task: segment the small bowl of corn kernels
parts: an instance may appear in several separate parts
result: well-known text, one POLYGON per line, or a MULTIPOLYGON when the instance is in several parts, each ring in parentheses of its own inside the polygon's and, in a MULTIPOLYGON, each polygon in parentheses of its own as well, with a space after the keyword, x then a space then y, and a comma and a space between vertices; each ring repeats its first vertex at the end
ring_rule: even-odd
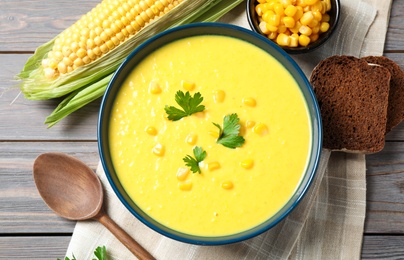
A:
POLYGON ((310 52, 319 47, 328 40, 334 31, 338 23, 340 14, 340 4, 339 0, 247 0, 247 19, 252 30, 268 38, 277 44, 289 54, 297 54, 310 52))

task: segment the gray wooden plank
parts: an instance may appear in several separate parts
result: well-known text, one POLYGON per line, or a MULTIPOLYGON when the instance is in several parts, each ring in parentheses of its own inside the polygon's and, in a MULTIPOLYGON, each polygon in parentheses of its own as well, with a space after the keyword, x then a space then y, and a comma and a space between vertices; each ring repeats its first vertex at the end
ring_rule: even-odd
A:
MULTIPOLYGON (((64 258, 71 236, 54 236, 32 237, 29 236, 25 237, 0 237, 0 259, 49 259, 64 258)), ((361 259, 404 259, 404 236, 364 236, 363 244, 362 248, 361 259)))
POLYGON ((361 259, 382 259, 386 260, 391 259, 404 259, 404 236, 365 236, 363 241, 363 245, 362 250, 361 259))
POLYGON ((71 236, 54 236, 32 237, 28 236, 26 237, 0 237, 0 259, 41 259, 43 260, 50 259, 54 260, 58 258, 64 259, 71 236))
MULTIPOLYGON (((66 152, 81 159, 95 170, 99 160, 96 142, 72 142, 68 143, 50 142, 16 142, 0 142, 0 198, 0 234, 46 232, 44 233, 72 232, 74 223, 61 219, 51 212, 39 197, 32 179, 32 164, 34 160, 40 153, 52 151, 66 152)), ((389 233, 404 234, 404 142, 388 142, 384 150, 380 153, 367 156, 367 213, 365 227, 365 233, 389 233)))
POLYGON ((95 170, 99 161, 97 146, 97 142, 73 142, 69 143, 47 142, 23 143, 25 142, 0 142, 0 228, 0 234, 27 233, 61 233, 72 232, 75 223, 72 221, 67 221, 55 215, 45 204, 42 200, 35 186, 32 176, 32 166, 35 159, 41 153, 54 151, 67 153, 80 159, 95 170))
POLYGON ((377 154, 367 155, 366 159, 367 163, 367 211, 365 227, 366 232, 375 233, 397 233, 404 234, 404 142, 388 142, 383 150, 377 154))
POLYGON ((390 17, 389 26, 386 37, 385 45, 384 47, 386 52, 390 52, 404 50, 404 36, 402 32, 404 31, 404 21, 402 18, 404 15, 404 6, 403 1, 398 0, 394 0, 392 4, 391 12, 390 17))
MULTIPOLYGON (((66 28, 72 24, 84 14, 89 11, 100 1, 96 0, 78 0, 73 3, 66 0, 50 1, 32 0, 26 1, 21 5, 16 5, 14 0, 2 0, 0 12, 2 30, 0 32, 0 52, 6 52, 33 51, 40 45, 50 40, 66 28)), ((387 52, 399 50, 404 50, 404 36, 402 32, 404 29, 404 22, 402 18, 404 14, 404 6, 401 1, 395 0, 393 2, 389 27, 386 38, 385 49, 387 52)))
POLYGON ((72 24, 82 16, 98 4, 100 0, 78 0, 73 2, 66 0, 49 1, 33 0, 28 0, 18 3, 14 0, 2 0, 0 11, 0 24, 2 28, 0 31, 0 52, 24 52, 29 51, 33 52, 40 45, 50 40, 72 24))
POLYGON ((56 108, 60 101, 59 99, 40 101, 26 100, 17 87, 18 82, 14 78, 17 73, 21 70, 30 55, 24 54, 0 54, 0 116, 1 120, 0 127, 0 140, 96 140, 96 134, 99 106, 100 108, 100 100, 94 102, 82 108, 58 123, 58 124, 49 129, 44 123, 45 118, 56 108))

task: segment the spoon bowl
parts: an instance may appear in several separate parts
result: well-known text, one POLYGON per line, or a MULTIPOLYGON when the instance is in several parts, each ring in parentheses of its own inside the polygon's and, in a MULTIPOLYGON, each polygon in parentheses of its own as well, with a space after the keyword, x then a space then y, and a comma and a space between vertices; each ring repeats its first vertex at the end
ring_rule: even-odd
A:
POLYGON ((107 215, 103 207, 103 190, 101 182, 98 177, 89 167, 79 160, 66 154, 60 153, 44 153, 37 157, 33 166, 33 178, 40 195, 48 206, 51 209, 58 215, 64 218, 72 220, 81 220, 94 219, 98 221, 111 231, 134 255, 140 259, 153 259, 155 258, 142 247, 107 215))
POLYGON ((99 179, 89 167, 79 160, 73 157, 68 157, 64 154, 58 153, 47 153, 39 156, 34 163, 34 181, 41 196, 45 202, 55 213, 64 218, 72 220, 85 220, 95 217, 101 210, 103 202, 103 196, 102 185, 99 179))

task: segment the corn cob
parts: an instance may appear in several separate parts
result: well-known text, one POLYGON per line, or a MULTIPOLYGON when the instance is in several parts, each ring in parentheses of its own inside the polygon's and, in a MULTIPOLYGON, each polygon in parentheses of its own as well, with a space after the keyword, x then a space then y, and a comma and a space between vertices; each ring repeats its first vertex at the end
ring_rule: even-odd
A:
POLYGON ((42 60, 42 66, 46 77, 51 79, 72 71, 99 58, 113 49, 125 41, 155 19, 167 13, 184 0, 160 0, 156 1, 150 0, 104 0, 101 4, 97 5, 93 10, 79 20, 55 39, 52 49, 48 54, 46 58, 42 60))
POLYGON ((26 98, 36 100, 56 98, 68 95, 65 99, 46 120, 45 123, 51 126, 67 115, 99 97, 103 94, 112 75, 117 68, 136 46, 148 38, 168 28, 182 24, 198 21, 214 21, 243 0, 104 0, 75 23, 49 42, 38 48, 17 77, 22 81, 20 88, 26 98), (214 10, 209 14, 208 10, 214 10))

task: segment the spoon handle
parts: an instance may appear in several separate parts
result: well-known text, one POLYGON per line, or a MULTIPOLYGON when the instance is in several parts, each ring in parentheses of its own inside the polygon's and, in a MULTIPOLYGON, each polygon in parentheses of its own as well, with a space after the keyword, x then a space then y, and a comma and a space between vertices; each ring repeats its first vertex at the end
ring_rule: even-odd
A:
POLYGON ((122 243, 139 259, 143 260, 154 260, 155 258, 139 244, 125 231, 112 220, 108 215, 104 213, 101 213, 94 218, 99 221, 102 224, 122 243))

